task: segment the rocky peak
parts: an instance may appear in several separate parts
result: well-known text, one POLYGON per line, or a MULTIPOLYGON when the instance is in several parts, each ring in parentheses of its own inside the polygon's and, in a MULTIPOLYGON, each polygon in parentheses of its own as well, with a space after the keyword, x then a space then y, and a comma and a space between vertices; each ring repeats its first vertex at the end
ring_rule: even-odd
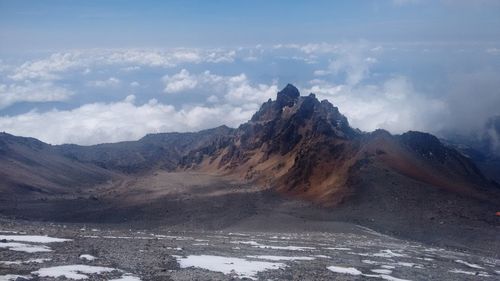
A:
POLYGON ((294 86, 291 84, 287 84, 284 89, 277 93, 276 105, 277 104, 279 108, 282 108, 286 106, 290 107, 292 106, 299 100, 300 94, 299 90, 294 86))

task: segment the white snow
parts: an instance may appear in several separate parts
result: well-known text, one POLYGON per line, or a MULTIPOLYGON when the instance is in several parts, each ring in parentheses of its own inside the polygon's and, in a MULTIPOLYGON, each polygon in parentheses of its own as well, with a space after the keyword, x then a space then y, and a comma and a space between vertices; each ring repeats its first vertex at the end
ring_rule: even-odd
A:
POLYGON ((243 244, 255 246, 259 246, 262 245, 254 241, 232 241, 229 243, 238 244, 243 244))
POLYGON ((52 237, 45 236, 27 235, 0 235, 0 240, 14 241, 19 242, 43 243, 63 242, 67 241, 71 241, 71 239, 54 238, 52 237))
POLYGON ((406 267, 410 267, 423 268, 423 265, 409 262, 397 262, 396 265, 398 265, 406 267))
POLYGON ((296 256, 298 257, 283 256, 263 255, 253 256, 249 255, 248 258, 260 259, 276 261, 287 261, 304 260, 308 261, 316 259, 314 257, 310 257, 296 256))
POLYGON ((205 255, 190 255, 192 256, 182 257, 176 256, 181 268, 196 267, 206 269, 212 271, 221 272, 225 274, 229 274, 233 273, 242 278, 244 277, 254 279, 257 273, 265 270, 283 268, 287 266, 282 263, 267 262, 259 261, 251 261, 239 258, 205 255))
POLYGON ((332 258, 330 256, 322 255, 314 255, 314 257, 321 258, 332 258))
POLYGON ((346 267, 332 266, 328 266, 327 269, 334 272, 338 273, 354 275, 361 275, 362 273, 362 272, 353 267, 346 267))
POLYGON ((97 258, 91 255, 87 254, 83 254, 79 256, 79 258, 85 260, 89 261, 93 261, 93 260, 97 259, 97 258))
POLYGON ((79 280, 86 279, 90 276, 87 275, 106 272, 111 272, 117 270, 113 268, 96 266, 82 265, 66 265, 62 266, 57 266, 45 268, 42 268, 37 271, 31 273, 40 277, 51 277, 55 278, 60 277, 66 277, 64 278, 79 280))
POLYGON ((456 264, 457 263, 463 264, 471 268, 478 269, 484 269, 484 268, 476 264, 465 262, 467 261, 459 260, 455 260, 456 264))
POLYGON ((21 243, 13 242, 8 242, 6 243, 0 243, 0 248, 6 248, 13 251, 17 251, 30 253, 41 252, 49 252, 53 251, 48 247, 43 245, 34 245, 21 243))
POLYGON ((384 274, 391 274, 392 272, 392 270, 386 269, 372 269, 371 271, 375 273, 384 274))
POLYGON ((6 274, 8 275, 0 275, 0 281, 14 281, 18 278, 20 277, 26 279, 32 279, 28 276, 18 275, 6 274))
POLYGON ((287 250, 298 251, 312 250, 316 248, 312 247, 296 246, 279 246, 263 245, 259 245, 257 246, 253 246, 255 247, 267 249, 287 250))
POLYGON ((31 259, 24 261, 19 260, 13 261, 0 261, 0 264, 11 265, 15 264, 17 265, 33 263, 42 263, 46 261, 50 261, 52 259, 48 258, 41 258, 37 259, 31 259))
MULTIPOLYGON (((411 280, 398 278, 388 275, 384 274, 380 274, 382 275, 378 275, 378 277, 388 281, 409 281, 411 280)), ((367 274, 366 276, 368 276, 367 274)))
POLYGON ((254 241, 232 241, 229 243, 238 244, 243 244, 250 245, 254 247, 266 249, 286 250, 300 251, 309 250, 314 250, 315 248, 314 247, 294 246, 282 246, 264 245, 254 241))
POLYGON ((361 260, 362 263, 371 264, 380 264, 380 262, 371 260, 361 260))
POLYGON ((389 258, 394 257, 405 257, 406 255, 404 254, 396 253, 390 250, 380 250, 379 253, 372 254, 374 255, 372 256, 383 257, 389 258))
POLYGON ((451 273, 454 273, 470 275, 475 275, 485 277, 489 277, 490 275, 488 273, 484 272, 466 271, 458 269, 453 269, 448 271, 451 273))
POLYGON ((141 279, 135 276, 128 274, 123 275, 121 278, 114 279, 108 280, 111 281, 141 281, 141 279))

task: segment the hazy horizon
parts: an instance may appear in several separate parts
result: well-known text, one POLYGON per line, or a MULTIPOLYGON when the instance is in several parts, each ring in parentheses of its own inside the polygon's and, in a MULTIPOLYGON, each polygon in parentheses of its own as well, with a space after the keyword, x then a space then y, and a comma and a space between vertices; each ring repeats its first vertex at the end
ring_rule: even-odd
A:
POLYGON ((171 1, 167 2, 93 1, 0 1, 0 130, 17 135, 35 137, 52 144, 68 143, 89 144, 137 139, 148 133, 201 130, 225 124, 234 127, 248 120, 264 101, 275 96, 277 91, 288 83, 296 85, 304 96, 313 91, 320 99, 328 99, 347 117, 352 126, 368 132, 381 127, 395 134, 415 129, 438 134, 479 134, 489 118, 500 114, 500 35, 499 24, 500 4, 496 1, 443 1, 396 0, 392 1, 251 1, 171 1))

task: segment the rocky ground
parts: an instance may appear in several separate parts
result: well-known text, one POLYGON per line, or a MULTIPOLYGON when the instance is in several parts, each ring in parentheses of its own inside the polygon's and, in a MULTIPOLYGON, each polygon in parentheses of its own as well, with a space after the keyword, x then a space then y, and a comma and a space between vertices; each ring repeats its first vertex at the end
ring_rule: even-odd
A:
POLYGON ((183 231, 169 227, 160 227, 144 230, 123 225, 97 224, 60 224, 2 219, 0 223, 0 280, 116 280, 126 281, 151 280, 361 280, 498 280, 500 276, 500 259, 475 252, 440 248, 393 238, 353 224, 337 223, 336 231, 322 232, 294 232, 212 231, 183 231))

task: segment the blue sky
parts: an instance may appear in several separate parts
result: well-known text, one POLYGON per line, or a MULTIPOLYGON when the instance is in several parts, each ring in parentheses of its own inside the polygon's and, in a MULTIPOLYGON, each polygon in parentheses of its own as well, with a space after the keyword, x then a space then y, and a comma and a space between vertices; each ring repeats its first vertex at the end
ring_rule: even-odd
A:
POLYGON ((460 42, 499 41, 500 5, 498 1, 472 0, 458 0, 440 1, 420 0, 307 1, 246 0, 236 1, 229 0, 197 1, 190 0, 176 1, 128 1, 124 0, 104 1, 95 0, 81 1, 36 1, 17 0, 13 1, 0 1, 0 35, 2 39, 2 50, 13 50, 52 49, 92 47, 193 47, 250 45, 272 43, 295 43, 328 42, 361 39, 382 42, 411 42, 432 41, 460 42))
POLYGON ((276 91, 288 83, 294 83, 305 94, 315 92, 319 98, 329 99, 348 117, 352 125, 366 131, 383 128, 397 134, 412 129, 442 134, 446 132, 477 134, 489 117, 500 114, 500 24, 500 2, 492 0, 473 0, 287 1, 24 1, 0 1, 0 131, 40 138, 47 142, 88 144, 137 139, 148 133, 174 131, 192 131, 224 124, 235 127, 249 119, 263 101, 275 97, 276 91))

